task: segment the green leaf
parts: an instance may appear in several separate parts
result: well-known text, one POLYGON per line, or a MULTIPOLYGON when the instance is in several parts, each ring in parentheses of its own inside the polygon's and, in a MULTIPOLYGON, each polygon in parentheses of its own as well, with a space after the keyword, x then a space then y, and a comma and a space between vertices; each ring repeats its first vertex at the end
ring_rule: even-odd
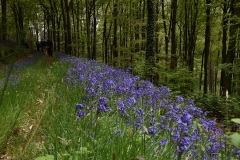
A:
POLYGON ((240 134, 236 133, 233 134, 229 136, 231 141, 231 144, 237 148, 240 149, 240 134))
POLYGON ((54 160, 54 156, 52 155, 45 155, 47 156, 43 156, 35 158, 35 160, 54 160))
POLYGON ((88 149, 87 147, 81 147, 79 151, 76 151, 76 154, 86 154, 91 153, 88 149))
POLYGON ((233 118, 235 119, 232 119, 230 120, 236 123, 240 124, 240 118, 233 118))

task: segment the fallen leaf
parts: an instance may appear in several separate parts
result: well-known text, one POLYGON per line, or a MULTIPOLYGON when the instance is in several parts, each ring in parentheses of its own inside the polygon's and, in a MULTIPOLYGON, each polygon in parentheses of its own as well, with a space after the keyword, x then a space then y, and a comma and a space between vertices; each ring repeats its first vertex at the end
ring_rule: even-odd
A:
POLYGON ((38 105, 43 103, 43 101, 39 98, 38 97, 37 102, 38 105))
POLYGON ((30 131, 33 127, 33 125, 30 125, 29 127, 30 131))

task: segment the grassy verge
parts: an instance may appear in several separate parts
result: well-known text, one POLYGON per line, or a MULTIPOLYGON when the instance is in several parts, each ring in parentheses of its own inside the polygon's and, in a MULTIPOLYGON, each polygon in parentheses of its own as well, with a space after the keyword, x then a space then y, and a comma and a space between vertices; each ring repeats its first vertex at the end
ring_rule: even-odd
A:
MULTIPOLYGON (((31 146, 38 144, 33 144, 32 142, 39 128, 42 117, 48 108, 51 103, 52 96, 55 96, 55 91, 56 85, 60 85, 61 82, 56 81, 56 74, 63 73, 63 71, 56 73, 52 74, 52 71, 57 72, 54 68, 63 69, 63 68, 56 66, 56 64, 50 65, 51 62, 45 57, 42 57, 36 62, 32 65, 23 67, 21 69, 15 68, 1 75, 2 85, 1 84, 2 93, 7 80, 5 77, 10 73, 11 77, 16 77, 9 80, 7 86, 2 99, 0 111, 0 124, 1 128, 0 133, 0 149, 2 156, 6 157, 7 156, 11 157, 15 159, 21 156, 25 157, 28 153, 32 153, 28 156, 32 157, 35 152, 34 151, 38 150, 37 146, 31 146)), ((54 61, 55 61, 57 57, 54 57, 54 61)), ((27 157, 22 159, 28 159, 27 157)))

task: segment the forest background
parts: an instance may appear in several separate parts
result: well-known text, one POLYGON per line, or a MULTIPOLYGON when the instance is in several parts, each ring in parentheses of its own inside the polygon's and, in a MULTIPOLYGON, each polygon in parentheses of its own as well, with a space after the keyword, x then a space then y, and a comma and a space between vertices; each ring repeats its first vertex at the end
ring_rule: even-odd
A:
MULTIPOLYGON (((97 60, 109 65, 120 68, 127 69, 132 73, 141 77, 141 79, 148 79, 156 85, 166 85, 171 89, 173 94, 178 94, 195 99, 197 105, 208 111, 210 116, 216 117, 220 120, 224 120, 240 116, 239 98, 240 90, 240 60, 239 56, 240 46, 240 38, 239 34, 240 20, 240 0, 121 0, 1 0, 1 12, 0 37, 3 42, 10 41, 14 41, 21 45, 29 46, 31 48, 36 47, 36 41, 51 39, 54 44, 54 50, 61 51, 72 56, 81 57, 97 60)), ((13 53, 8 49, 1 48, 0 56, 1 64, 13 53)))

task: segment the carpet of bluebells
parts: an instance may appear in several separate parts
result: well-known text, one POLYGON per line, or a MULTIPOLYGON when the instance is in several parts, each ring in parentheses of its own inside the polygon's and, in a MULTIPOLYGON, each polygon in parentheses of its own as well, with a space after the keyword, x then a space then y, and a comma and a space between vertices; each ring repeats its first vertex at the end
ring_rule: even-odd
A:
MULTIPOLYGON (((235 159, 240 159, 240 151, 230 145, 228 138, 220 128, 216 127, 216 120, 207 118, 207 114, 199 108, 195 107, 193 99, 185 99, 180 96, 172 96, 169 88, 161 85, 156 87, 151 82, 144 80, 140 80, 140 78, 131 74, 127 71, 120 69, 111 67, 99 62, 91 60, 72 57, 59 53, 59 60, 70 65, 66 73, 65 82, 67 87, 80 88, 83 95, 76 103, 76 117, 81 125, 86 121, 93 126, 97 126, 99 119, 108 119, 111 126, 110 132, 111 136, 105 134, 103 138, 107 139, 107 144, 115 143, 113 136, 118 137, 118 139, 125 139, 128 143, 121 147, 125 147, 123 155, 132 150, 138 150, 137 147, 143 149, 139 156, 143 156, 147 159, 196 159, 202 160, 235 159), (135 147, 132 141, 137 141, 135 147)), ((43 54, 37 53, 32 57, 14 64, 13 71, 8 78, 8 86, 14 86, 21 80, 20 69, 31 64, 43 54)), ((86 125, 84 134, 91 139, 96 139, 98 131, 93 129, 88 132, 86 127, 91 128, 86 125)), ((0 77, 0 87, 4 86, 7 80, 0 77)), ((2 75, 10 72, 10 70, 1 71, 2 75)))
POLYGON ((77 119, 81 122, 90 115, 96 115, 96 117, 113 116, 118 116, 114 125, 120 125, 117 121, 121 121, 124 125, 120 130, 114 130, 114 134, 123 138, 127 136, 126 129, 131 128, 135 132, 140 134, 143 138, 145 143, 144 147, 151 149, 152 159, 164 157, 170 159, 200 159, 205 160, 209 159, 213 160, 220 159, 238 159, 240 155, 240 151, 230 145, 227 138, 221 129, 216 126, 216 121, 211 119, 206 118, 206 114, 199 108, 195 108, 193 99, 187 100, 180 96, 173 97, 168 87, 162 86, 155 87, 151 82, 144 80, 140 80, 139 76, 134 76, 127 71, 111 67, 99 62, 91 60, 70 57, 60 54, 60 60, 72 64, 72 65, 67 71, 66 81, 68 86, 84 88, 84 98, 79 100, 76 105, 77 115, 77 119))

